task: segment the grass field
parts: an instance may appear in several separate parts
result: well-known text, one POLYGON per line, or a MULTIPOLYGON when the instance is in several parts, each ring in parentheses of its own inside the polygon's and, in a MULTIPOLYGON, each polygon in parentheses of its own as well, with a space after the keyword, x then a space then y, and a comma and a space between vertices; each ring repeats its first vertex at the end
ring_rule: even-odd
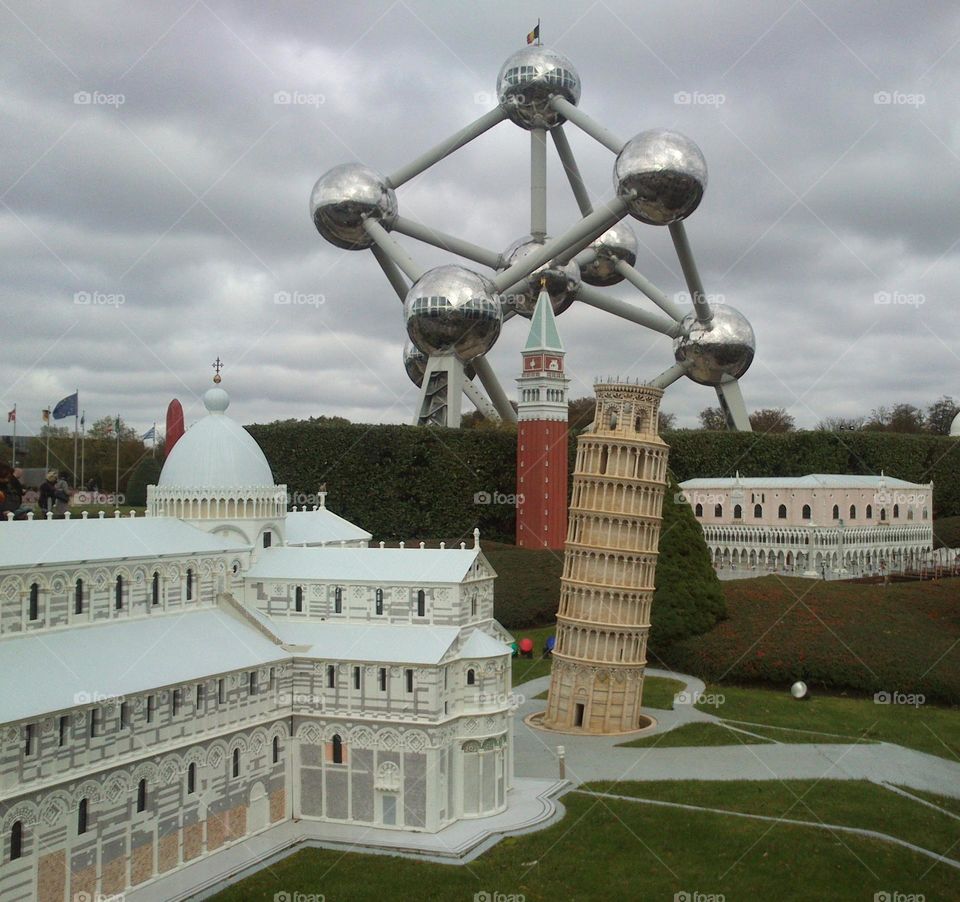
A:
MULTIPOLYGON (((213 897, 220 902, 273 902, 279 893, 323 894, 330 902, 351 902, 351 900, 451 900, 496 899, 496 894, 523 896, 525 901, 640 899, 670 901, 677 893, 723 894, 727 900, 872 900, 878 892, 922 893, 927 901, 955 899, 957 895, 958 872, 919 854, 873 839, 801 826, 752 821, 723 814, 668 809, 571 792, 563 798, 567 817, 549 829, 504 840, 465 867, 310 848, 274 864, 213 897)), ((870 807, 864 800, 835 798, 825 790, 837 784, 825 784, 824 799, 810 805, 824 821, 870 814, 870 807)), ((936 819, 913 820, 915 811, 900 827, 901 831, 922 823, 930 832, 927 845, 941 845, 949 827, 936 819)), ((791 800, 778 797, 764 809, 783 815, 791 800)), ((617 784, 617 792, 630 795, 630 784, 617 784)), ((917 803, 916 819, 928 818, 917 803)), ((680 794, 689 784, 670 784, 680 794)), ((878 814, 873 827, 887 824, 878 814)))

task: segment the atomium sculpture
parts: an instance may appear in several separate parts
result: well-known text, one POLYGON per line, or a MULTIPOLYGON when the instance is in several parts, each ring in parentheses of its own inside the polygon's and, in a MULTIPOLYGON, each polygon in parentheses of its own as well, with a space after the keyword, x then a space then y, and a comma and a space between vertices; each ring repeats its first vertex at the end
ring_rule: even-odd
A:
POLYGON ((714 387, 731 429, 751 429, 738 382, 753 360, 756 340, 748 320, 732 306, 708 303, 683 223, 698 207, 707 184, 707 165, 699 148, 689 138, 669 130, 652 128, 624 142, 579 109, 581 81, 569 59, 539 44, 515 52, 503 65, 497 81, 498 106, 388 177, 360 164, 337 165, 318 180, 311 194, 310 211, 315 227, 332 245, 349 250, 370 249, 402 302, 408 338, 403 354, 405 370, 421 391, 414 423, 459 426, 463 394, 488 418, 515 421, 516 415, 485 357, 496 341, 504 323, 514 316, 531 317, 541 286, 545 288, 558 315, 577 300, 673 338, 675 363, 648 383, 664 389, 683 376, 702 385, 714 387), (499 254, 399 215, 395 189, 506 119, 531 132, 530 231, 499 254), (637 239, 625 216, 646 224, 668 227, 693 303, 688 313, 636 270, 637 239), (594 209, 564 131, 568 121, 616 154, 613 170, 614 200, 594 209), (546 226, 546 168, 548 131, 583 217, 560 236, 549 238, 546 226), (453 263, 423 271, 391 234, 405 235, 464 258, 488 272, 453 263), (650 311, 599 290, 627 281, 663 312, 650 311))

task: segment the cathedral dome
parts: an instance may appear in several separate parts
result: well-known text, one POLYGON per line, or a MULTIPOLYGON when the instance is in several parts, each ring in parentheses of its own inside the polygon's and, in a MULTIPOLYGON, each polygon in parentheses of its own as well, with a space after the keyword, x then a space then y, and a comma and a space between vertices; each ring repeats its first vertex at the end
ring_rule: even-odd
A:
POLYGON ((158 488, 189 488, 198 490, 235 489, 242 487, 274 487, 274 481, 271 469, 259 445, 245 429, 225 413, 230 402, 229 395, 222 388, 216 387, 205 392, 203 399, 207 414, 182 435, 168 456, 158 481, 158 488))
POLYGON ((960 412, 958 412, 952 422, 950 431, 949 435, 956 437, 960 437, 960 412))

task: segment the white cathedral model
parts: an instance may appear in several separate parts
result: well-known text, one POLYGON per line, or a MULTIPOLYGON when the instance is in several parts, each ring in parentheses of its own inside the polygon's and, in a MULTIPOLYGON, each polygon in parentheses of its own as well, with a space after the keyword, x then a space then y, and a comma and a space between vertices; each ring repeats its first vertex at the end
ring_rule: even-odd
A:
POLYGON ((494 620, 494 572, 480 549, 476 530, 472 548, 370 548, 371 535, 324 508, 286 512, 286 486, 277 486, 259 445, 227 414, 228 394, 217 386, 203 396, 208 413, 176 443, 149 495, 147 517, 50 520, 0 524, 0 666, 4 691, 0 701, 2 850, 0 896, 4 901, 92 898, 156 886, 159 899, 169 874, 283 822, 300 831, 312 822, 435 833, 459 820, 504 812, 512 782, 509 634, 494 620))

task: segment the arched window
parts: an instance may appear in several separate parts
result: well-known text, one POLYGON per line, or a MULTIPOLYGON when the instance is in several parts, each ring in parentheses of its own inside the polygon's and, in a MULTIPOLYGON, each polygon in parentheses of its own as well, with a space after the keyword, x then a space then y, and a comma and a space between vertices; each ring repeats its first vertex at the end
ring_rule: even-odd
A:
POLYGON ((812 517, 811 506, 808 504, 804 504, 802 510, 802 519, 806 520, 810 520, 812 517))
POLYGON ((880 513, 880 520, 885 522, 886 518, 886 510, 885 508, 881 508, 880 513))
POLYGON ((477 613, 477 598, 475 594, 471 598, 471 617, 475 617, 477 613))
POLYGON ((16 860, 22 857, 23 849, 23 822, 18 820, 12 825, 10 837, 10 861, 16 860))
POLYGON ((699 518, 703 516, 703 508, 702 504, 698 503, 695 506, 695 516, 699 518))
POLYGON ((193 596, 193 571, 189 567, 186 572, 186 600, 192 600, 193 596))
POLYGON ((467 685, 475 685, 475 670, 471 668, 467 670, 466 679, 467 685))
POLYGON ((723 508, 722 504, 715 504, 714 515, 717 518, 721 518, 723 515, 723 508))
POLYGON ((152 605, 158 605, 160 601, 160 576, 158 571, 154 571, 152 578, 151 595, 151 601, 152 605))
POLYGON ((608 450, 605 446, 601 450, 599 465, 599 474, 605 474, 607 469, 608 459, 608 450))
POLYGON ((923 508, 922 511, 922 519, 924 520, 928 519, 928 512, 927 508, 923 508))
POLYGON ((379 587, 375 592, 375 611, 376 615, 383 615, 383 590, 379 587))
POLYGON ((35 582, 30 585, 29 604, 29 620, 34 621, 38 619, 39 613, 39 584, 35 582))
POLYGON ((872 509, 872 505, 868 504, 866 507, 866 518, 868 519, 872 519, 873 515, 872 509))
POLYGON ((914 518, 914 513, 912 508, 908 507, 907 512, 907 520, 911 522, 914 518))
POLYGON ((342 613, 342 587, 335 587, 335 613, 342 613))
POLYGON ((270 548, 272 543, 272 533, 269 531, 265 531, 263 535, 263 548, 270 548))
POLYGON ((303 590, 302 586, 297 586, 295 590, 295 612, 302 612, 303 608, 303 590))
POLYGON ((854 520, 857 516, 856 505, 851 505, 849 509, 849 519, 854 520))
POLYGON ((778 519, 787 519, 787 509, 786 505, 782 504, 778 506, 778 519))
POLYGON ((417 593, 417 616, 421 617, 425 616, 425 591, 421 588, 417 593))
POLYGON ((137 812, 142 812, 146 809, 147 797, 147 784, 146 779, 141 779, 138 784, 137 795, 137 803, 136 808, 137 812))
POLYGON ((196 789, 196 764, 192 762, 188 765, 187 780, 187 793, 190 794, 194 793, 196 789))
POLYGON ((762 508, 762 504, 755 504, 754 509, 754 518, 759 519, 763 517, 762 508))
POLYGON ((834 505, 832 511, 832 517, 834 520, 838 520, 840 516, 839 507, 838 505, 834 505))
POLYGON ((335 734, 332 739, 332 763, 337 764, 343 764, 343 755, 342 740, 340 734, 335 734))
POLYGON ((123 576, 118 574, 116 578, 115 587, 115 609, 121 610, 123 606, 123 576))
POLYGON ((899 506, 898 504, 894 504, 893 509, 893 518, 899 518, 899 506))
POLYGON ((734 519, 742 519, 742 506, 738 504, 734 506, 734 519))
POLYGON ((78 826, 77 830, 78 834, 82 834, 86 833, 88 826, 88 800, 84 797, 80 802, 78 808, 78 826))
POLYGON ((83 580, 78 578, 75 584, 75 614, 83 614, 83 609, 84 591, 83 580))
POLYGON ((279 762, 280 756, 280 741, 279 736, 274 736, 272 744, 272 759, 275 764, 279 762))
POLYGON ((233 752, 232 763, 232 776, 236 778, 240 773, 240 752, 239 748, 235 748, 233 752))

